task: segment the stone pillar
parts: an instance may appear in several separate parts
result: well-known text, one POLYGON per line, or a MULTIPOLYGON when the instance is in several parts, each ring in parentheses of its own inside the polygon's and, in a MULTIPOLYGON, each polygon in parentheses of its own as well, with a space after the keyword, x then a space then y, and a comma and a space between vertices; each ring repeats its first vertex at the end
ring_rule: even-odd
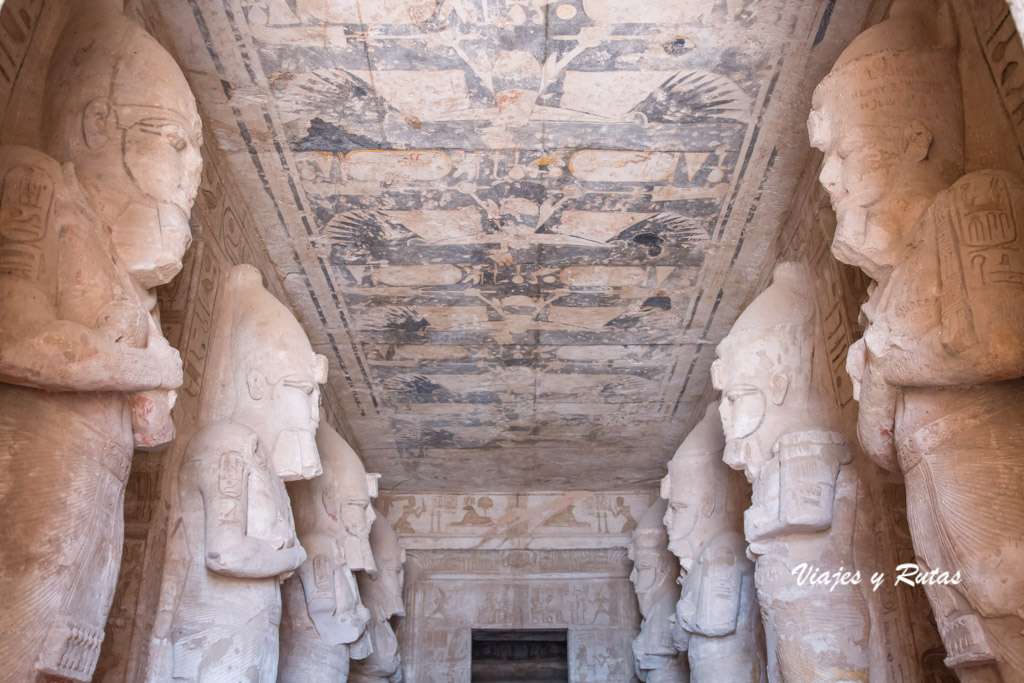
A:
POLYGON ((374 520, 370 537, 370 543, 376 567, 376 572, 364 571, 357 573, 357 581, 362 601, 370 613, 370 620, 364 636, 372 648, 372 653, 361 660, 356 660, 352 665, 350 680, 354 683, 401 683, 403 675, 397 638, 390 623, 391 617, 405 617, 405 606, 403 597, 405 552, 391 526, 385 518, 378 514, 374 520))
POLYGON ((678 560, 668 549, 668 535, 663 521, 667 510, 667 501, 659 500, 645 512, 632 534, 628 554, 634 565, 630 578, 633 583, 642 617, 641 634, 632 642, 637 678, 647 683, 686 683, 689 679, 688 660, 675 649, 672 630, 675 626, 674 611, 680 595, 678 582, 679 574, 678 560))
POLYGON ((285 615, 281 631, 281 663, 278 680, 282 683, 301 683, 319 681, 344 682, 348 677, 350 657, 361 658, 370 654, 369 642, 364 639, 358 646, 351 646, 363 636, 370 614, 361 602, 353 570, 377 571, 370 546, 371 525, 376 517, 370 499, 377 496, 377 474, 368 475, 355 451, 327 422, 323 413, 316 438, 324 472, 322 477, 290 483, 288 489, 295 512, 298 537, 309 556, 294 576, 285 581, 283 588, 285 615))

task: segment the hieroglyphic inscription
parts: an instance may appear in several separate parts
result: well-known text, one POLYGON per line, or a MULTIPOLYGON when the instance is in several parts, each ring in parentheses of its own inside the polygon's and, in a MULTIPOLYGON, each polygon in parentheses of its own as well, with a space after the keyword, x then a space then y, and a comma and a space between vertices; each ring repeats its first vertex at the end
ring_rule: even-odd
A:
POLYGON ((8 100, 18 74, 26 57, 31 39, 38 25, 38 19, 45 0, 8 0, 0 3, 0 120, 7 107, 8 100))
POLYGON ((977 36, 994 82, 998 90, 1017 137, 1018 146, 1024 153, 1024 47, 1007 3, 1003 0, 970 0, 968 4, 977 36))
POLYGON ((589 683, 632 680, 632 644, 640 619, 632 586, 627 577, 632 566, 622 548, 612 550, 536 551, 409 551, 406 596, 408 617, 403 621, 399 633, 407 677, 414 680, 449 681, 468 673, 470 667, 468 642, 471 629, 483 626, 496 629, 568 628, 571 680, 589 683), (408 628, 408 624, 430 625, 426 628, 408 628))
POLYGON ((409 494, 383 491, 378 504, 379 510, 390 522, 406 548, 438 549, 519 547, 524 548, 586 548, 624 547, 638 519, 651 503, 651 492, 627 491, 622 493, 598 494, 586 492, 509 494, 493 493, 467 495, 449 494, 409 494))
POLYGON ((23 165, 9 169, 2 181, 2 193, 0 197, 0 273, 33 280, 38 280, 44 246, 43 239, 48 228, 49 214, 54 194, 54 182, 46 171, 40 168, 23 165))

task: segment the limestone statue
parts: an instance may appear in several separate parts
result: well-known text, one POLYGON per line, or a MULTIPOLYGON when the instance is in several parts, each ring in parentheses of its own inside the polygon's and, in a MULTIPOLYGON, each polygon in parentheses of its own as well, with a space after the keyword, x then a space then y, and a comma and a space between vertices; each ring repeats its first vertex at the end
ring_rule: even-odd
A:
POLYGON ((50 63, 46 89, 47 119, 41 134, 45 150, 10 145, 0 149, 0 502, 3 529, 0 541, 0 655, 7 680, 92 680, 114 591, 123 544, 123 498, 133 447, 156 448, 174 436, 169 411, 182 380, 181 358, 162 336, 152 313, 156 303, 151 288, 174 278, 190 240, 188 217, 199 182, 201 126, 194 99, 179 68, 158 43, 115 9, 77 3, 50 63))
POLYGON ((709 407, 702 421, 690 432, 669 463, 668 473, 661 482, 661 497, 669 501, 664 520, 669 539, 668 549, 679 559, 681 590, 675 616, 678 629, 674 634, 677 649, 688 653, 691 680, 695 683, 763 683, 767 680, 763 630, 758 612, 753 575, 753 564, 744 553, 746 544, 738 530, 741 526, 739 506, 728 468, 722 462, 723 441, 721 424, 713 407, 709 407))
POLYGON ((367 657, 353 662, 350 678, 350 683, 402 683, 403 677, 398 642, 390 621, 393 616, 405 617, 403 594, 405 552, 391 526, 382 515, 377 514, 372 525, 370 541, 376 567, 376 572, 363 571, 356 575, 363 604, 370 610, 370 622, 365 633, 372 651, 367 657))
POLYGON ((1018 177, 993 169, 964 174, 964 119, 957 67, 957 45, 949 9, 896 4, 888 19, 857 37, 815 91, 809 125, 812 143, 826 154, 820 178, 840 217, 832 250, 840 260, 861 268, 877 282, 862 312, 868 329, 850 351, 848 365, 859 402, 858 434, 865 452, 881 466, 902 472, 906 480, 908 514, 918 564, 923 571, 960 579, 959 585, 924 584, 947 650, 946 664, 964 681, 1024 681, 1024 555, 1020 540, 1024 535, 1024 460, 1019 456, 1024 430, 1019 407, 1024 394, 1024 244, 1021 237, 1024 184, 1018 177), (877 101, 857 94, 883 88, 889 94, 877 101))
POLYGON ((326 380, 326 358, 314 353, 295 317, 263 287, 259 273, 250 265, 240 265, 229 272, 225 295, 218 309, 208 371, 213 373, 210 402, 214 407, 189 442, 177 474, 177 495, 173 503, 165 583, 177 581, 176 591, 162 602, 174 606, 167 632, 159 622, 153 634, 167 641, 163 653, 170 658, 169 673, 159 674, 159 648, 151 656, 150 680, 201 681, 276 681, 278 658, 278 634, 281 615, 280 581, 300 567, 307 556, 297 539, 284 481, 319 476, 321 469, 315 438, 318 423, 319 384, 326 380))
POLYGON ((301 683, 317 681, 345 681, 348 677, 350 656, 365 656, 369 650, 350 652, 350 645, 360 639, 371 615, 361 602, 353 570, 376 570, 369 544, 374 511, 370 503, 377 494, 377 474, 368 475, 355 451, 326 421, 326 416, 322 415, 316 439, 325 474, 310 481, 295 481, 288 486, 296 521, 297 536, 309 555, 296 574, 284 582, 283 588, 285 615, 281 631, 281 663, 278 680, 282 683, 301 683))
POLYGON ((823 589, 793 573, 802 565, 828 572, 854 571, 853 542, 859 478, 852 464, 853 450, 844 436, 834 429, 828 401, 820 395, 812 381, 815 309, 812 280, 805 266, 783 262, 776 267, 772 284, 745 309, 717 349, 718 357, 712 367, 713 386, 722 391, 720 411, 725 440, 724 461, 732 468, 743 471, 753 488, 752 505, 744 514, 744 532, 756 564, 755 579, 768 640, 772 676, 786 681, 833 682, 868 679, 869 652, 867 604, 857 583, 823 589))
POLYGON ((634 564, 630 577, 636 593, 642 618, 640 635, 632 642, 637 678, 647 683, 685 683, 689 681, 689 667, 685 655, 681 655, 674 647, 671 618, 679 598, 679 562, 668 549, 668 536, 664 522, 668 502, 660 499, 645 512, 631 536, 627 554, 634 564))

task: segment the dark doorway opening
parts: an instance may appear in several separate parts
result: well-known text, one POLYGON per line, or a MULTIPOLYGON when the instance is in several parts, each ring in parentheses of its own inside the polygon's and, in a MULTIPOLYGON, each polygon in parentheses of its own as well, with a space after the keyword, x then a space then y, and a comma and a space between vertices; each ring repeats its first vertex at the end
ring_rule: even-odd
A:
POLYGON ((472 632, 472 650, 471 683, 568 683, 567 630, 474 630, 472 632))

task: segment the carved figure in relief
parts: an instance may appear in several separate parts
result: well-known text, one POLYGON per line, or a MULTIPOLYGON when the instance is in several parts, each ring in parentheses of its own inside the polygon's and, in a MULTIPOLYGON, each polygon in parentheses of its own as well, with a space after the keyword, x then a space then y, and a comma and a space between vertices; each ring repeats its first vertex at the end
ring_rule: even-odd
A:
POLYGON ((303 564, 307 555, 296 537, 291 508, 283 480, 310 478, 322 473, 315 438, 318 423, 319 384, 326 380, 326 358, 314 353, 295 317, 263 287, 259 273, 250 265, 240 265, 230 270, 213 337, 206 400, 213 408, 187 446, 177 476, 177 497, 173 500, 162 604, 173 612, 168 621, 159 618, 153 632, 157 647, 151 652, 149 681, 276 681, 281 601, 279 583, 303 564))
POLYGON ((765 683, 766 679, 764 639, 756 601, 753 576, 753 564, 744 554, 745 544, 738 530, 741 525, 738 505, 731 490, 729 471, 722 462, 723 438, 718 416, 712 406, 676 452, 661 483, 661 497, 669 501, 664 520, 668 533, 668 549, 679 559, 681 592, 676 608, 676 628, 669 631, 678 650, 688 652, 691 680, 695 683, 765 683))
POLYGON ((356 576, 362 601, 370 611, 370 620, 364 635, 372 647, 372 653, 353 664, 350 679, 353 683, 401 683, 403 679, 398 642, 390 622, 393 616, 405 617, 405 607, 403 597, 405 553, 390 525, 383 516, 378 515, 372 525, 370 542, 376 567, 376 572, 363 571, 356 576))
POLYGON ((864 32, 850 45, 815 92, 809 127, 813 144, 827 154, 820 178, 840 216, 833 249, 839 259, 859 267, 877 282, 862 312, 868 325, 864 337, 852 346, 847 363, 859 400, 858 434, 865 452, 881 466, 904 473, 907 489, 907 510, 918 564, 924 569, 961 573, 960 585, 925 585, 947 652, 946 664, 964 681, 1024 681, 1024 578, 1020 540, 1024 535, 1024 461, 1019 457, 1024 431, 1019 409, 1024 391, 1024 247, 1019 219, 1024 209, 1024 182, 1005 171, 979 171, 964 175, 964 109, 958 80, 956 39, 950 10, 897 4, 886 21, 864 32), (868 93, 885 90, 885 98, 868 97, 868 93))
POLYGON ((632 642, 636 674, 639 679, 648 683, 686 683, 689 679, 689 667, 685 655, 680 655, 673 643, 670 620, 679 599, 679 567, 677 559, 668 549, 668 537, 663 520, 668 507, 665 500, 659 500, 645 512, 633 533, 628 548, 628 556, 635 563, 629 578, 634 586, 643 620, 640 635, 632 642))
MULTIPOLYGON (((397 498, 392 501, 393 505, 401 501, 403 506, 400 516, 396 521, 394 528, 397 533, 401 533, 412 534, 417 533, 410 520, 412 517, 418 518, 427 510, 426 501, 423 499, 417 507, 417 501, 415 496, 405 496, 397 498)), ((432 510, 431 529, 432 533, 435 529, 433 515, 432 510)), ((437 529, 441 526, 438 522, 437 529)))
POLYGON ((853 535, 859 479, 852 465, 853 449, 842 434, 831 429, 830 402, 819 395, 812 381, 815 310, 812 279, 805 266, 794 263, 779 263, 771 285, 746 308, 717 349, 718 357, 712 367, 712 383, 723 392, 719 408, 726 441, 723 460, 732 468, 743 471, 753 488, 752 505, 744 514, 744 532, 756 564, 755 579, 771 655, 770 670, 786 681, 868 681, 868 608, 858 586, 849 584, 827 591, 806 582, 802 587, 791 572, 803 562, 828 571, 854 570, 853 535))
POLYGON ((156 302, 150 288, 169 281, 179 270, 190 236, 187 218, 199 182, 201 125, 192 95, 179 68, 155 40, 113 8, 91 3, 75 10, 57 43, 47 78, 43 151, 13 145, 0 149, 0 482, 0 515, 4 519, 0 545, 0 657, 9 680, 32 681, 54 676, 77 681, 91 681, 114 592, 123 544, 123 498, 133 447, 154 448, 173 438, 170 408, 182 380, 181 359, 161 334, 151 312, 156 302))
POLYGON ((350 658, 361 658, 370 653, 369 642, 365 639, 354 645, 363 635, 371 615, 361 602, 353 570, 377 571, 370 546, 370 532, 375 513, 370 503, 377 494, 378 473, 368 475, 356 452, 326 421, 322 410, 316 440, 324 474, 309 481, 295 481, 287 486, 295 515, 298 538, 309 556, 295 575, 285 581, 283 591, 285 614, 281 630, 281 663, 277 680, 284 683, 324 680, 344 681, 348 675, 350 658))

